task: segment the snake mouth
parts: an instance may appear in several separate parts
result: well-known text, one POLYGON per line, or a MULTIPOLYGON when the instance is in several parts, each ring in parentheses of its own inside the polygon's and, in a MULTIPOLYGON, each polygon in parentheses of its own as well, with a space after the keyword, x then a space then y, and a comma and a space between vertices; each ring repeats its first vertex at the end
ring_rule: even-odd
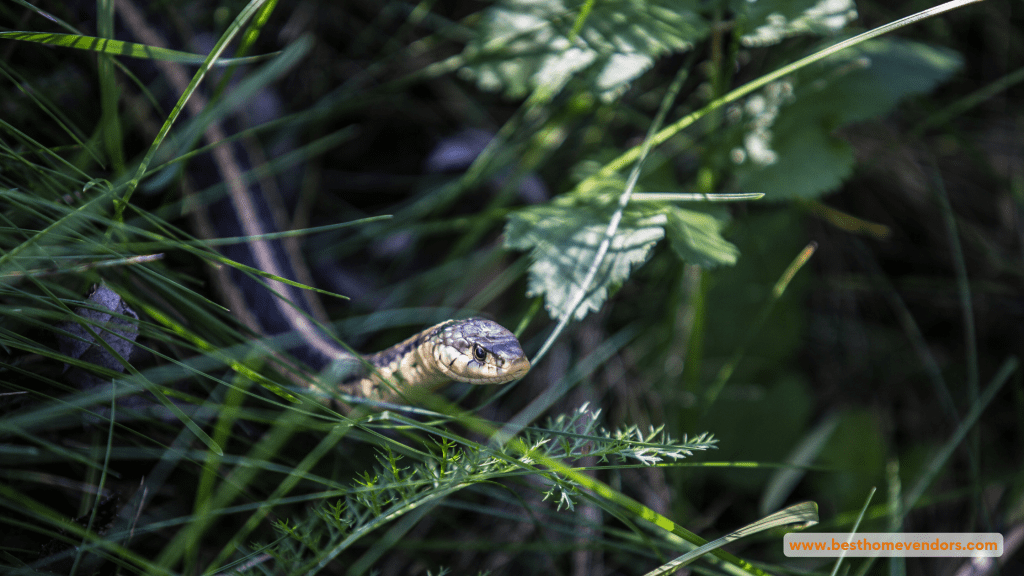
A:
POLYGON ((531 368, 531 363, 525 356, 521 356, 512 360, 507 372, 508 378, 509 381, 519 379, 525 376, 531 368))

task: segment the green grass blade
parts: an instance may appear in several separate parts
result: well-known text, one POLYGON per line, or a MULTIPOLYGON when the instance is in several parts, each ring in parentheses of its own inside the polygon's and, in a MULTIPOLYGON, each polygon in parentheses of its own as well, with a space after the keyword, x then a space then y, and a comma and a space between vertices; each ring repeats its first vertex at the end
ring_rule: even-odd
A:
POLYGON ((963 420, 951 436, 929 463, 921 476, 907 493, 904 506, 904 513, 911 511, 938 475, 954 451, 973 428, 992 400, 1018 368, 1019 362, 1015 356, 1007 359, 965 416, 963 420))
POLYGON ((792 451, 790 456, 785 461, 790 467, 784 468, 773 474, 763 491, 759 509, 763 513, 776 508, 790 496, 793 489, 807 473, 805 467, 811 464, 818 456, 835 430, 840 421, 839 415, 834 413, 824 418, 820 423, 807 433, 805 437, 792 451))
MULTIPOLYGON (((75 34, 51 33, 23 31, 0 32, 0 39, 6 39, 41 44, 53 47, 67 48, 88 51, 109 56, 122 56, 143 59, 174 62, 193 65, 206 65, 208 56, 113 39, 75 34)), ((276 57, 276 53, 238 58, 223 58, 212 62, 207 66, 226 66, 257 63, 276 57)))
POLYGON ((632 199, 633 202, 726 202, 749 201, 762 199, 765 195, 764 193, 731 193, 717 194, 695 193, 666 193, 650 192, 648 193, 634 193, 632 199))
MULTIPOLYGON (((236 58, 245 57, 256 41, 259 37, 261 31, 268 21, 278 3, 277 0, 272 0, 267 2, 249 23, 246 30, 243 34, 236 52, 236 58)), ((237 64, 229 67, 219 82, 211 100, 217 103, 224 91, 229 85, 237 68, 237 64)))
POLYGON ((166 138, 171 128, 189 99, 206 76, 210 68, 218 61, 232 39, 242 31, 246 22, 257 13, 268 0, 251 0, 239 13, 212 49, 169 114, 138 167, 134 175, 128 183, 122 197, 117 201, 114 220, 120 221, 134 191, 146 173, 157 151, 166 138))
POLYGON ((101 158, 95 149, 85 141, 82 134, 62 110, 47 99, 41 91, 34 89, 26 89, 30 84, 27 80, 11 68, 7 63, 3 61, 0 65, 0 70, 23 94, 32 99, 36 106, 54 121, 75 144, 88 153, 95 161, 102 164, 101 158))
POLYGON ((746 354, 748 345, 754 334, 762 328, 769 317, 776 303, 782 296, 795 275, 808 261, 817 249, 817 242, 812 242, 799 253, 782 274, 774 286, 770 295, 758 316, 751 324, 745 334, 743 341, 739 344, 729 360, 720 370, 714 382, 709 386, 704 395, 703 408, 706 412, 715 401, 731 377, 737 366, 746 354))
MULTIPOLYGON (((123 132, 118 107, 121 91, 117 86, 112 57, 101 53, 98 57, 98 77, 100 90, 101 114, 98 126, 113 172, 119 174, 124 171, 125 165, 123 146, 123 132)), ((97 5, 97 34, 105 40, 112 40, 114 36, 114 5, 112 0, 98 0, 97 5)))
POLYGON ((804 502, 779 511, 708 543, 669 562, 660 567, 645 574, 645 576, 664 576, 671 573, 701 557, 727 544, 766 530, 792 524, 800 524, 804 527, 817 524, 818 520, 817 504, 811 502, 804 502))
MULTIPOLYGON (((852 528, 847 542, 852 541, 853 537, 856 533, 869 507, 871 501, 876 491, 876 488, 872 488, 865 500, 863 505, 860 510, 852 528)), ((845 549, 836 560, 835 564, 831 573, 831 576, 836 576, 842 563, 842 562, 846 555, 845 549)), ((868 563, 873 562, 872 558, 868 563)))

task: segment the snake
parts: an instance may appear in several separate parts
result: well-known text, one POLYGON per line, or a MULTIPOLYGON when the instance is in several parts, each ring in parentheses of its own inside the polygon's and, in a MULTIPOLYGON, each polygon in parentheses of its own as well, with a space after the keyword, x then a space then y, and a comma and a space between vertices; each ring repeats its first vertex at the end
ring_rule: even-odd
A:
MULTIPOLYGON (((531 365, 518 340, 512 332, 497 322, 479 317, 447 320, 434 325, 388 348, 372 354, 352 354, 310 319, 322 313, 317 301, 310 297, 310 292, 274 279, 258 280, 233 268, 228 278, 235 310, 244 310, 248 325, 259 333, 268 336, 298 334, 300 343, 287 349, 291 354, 315 369, 331 364, 356 364, 357 368, 335 384, 337 390, 354 397, 393 401, 412 396, 410 392, 434 390, 451 381, 473 384, 501 384, 522 378, 530 369, 531 365)), ((243 186, 238 179, 228 186, 231 211, 219 211, 222 222, 234 218, 246 240, 229 255, 232 259, 276 276, 291 279, 309 277, 301 272, 302 264, 283 243, 264 239, 279 229, 269 214, 268 200, 252 182, 243 186)), ((312 389, 315 385, 299 382, 312 389)))
MULTIPOLYGON (((286 341, 279 347, 317 371, 329 365, 349 364, 348 374, 332 384, 338 391, 357 397, 388 400, 406 397, 406 392, 436 388, 452 380, 474 384, 501 384, 521 378, 530 370, 530 363, 513 333, 496 322, 478 317, 443 321, 381 351, 370 354, 353 354, 322 328, 328 320, 320 302, 309 291, 270 277, 261 278, 246 271, 242 267, 222 266, 214 269, 214 282, 228 306, 255 335, 286 341)), ((231 260, 271 275, 309 285, 313 283, 294 238, 270 239, 274 233, 287 228, 284 204, 276 193, 274 178, 251 178, 252 168, 264 160, 250 139, 229 139, 230 127, 237 133, 242 127, 229 125, 237 120, 230 119, 208 123, 203 136, 212 145, 210 152, 192 157, 188 171, 198 178, 214 178, 224 184, 228 194, 192 214, 201 238, 244 237, 246 241, 221 247, 222 254, 231 260)), ((118 13, 135 36, 150 46, 166 46, 166 42, 128 2, 117 6, 118 13)), ((190 78, 178 63, 159 61, 155 63, 176 95, 184 92, 190 78)), ((205 96, 196 91, 185 105, 192 115, 200 115, 209 104, 205 96)), ((299 384, 322 393, 318 385, 299 379, 299 384)))
MULTIPOLYGON (((391 401, 412 397, 407 393, 422 390, 433 390, 450 381, 478 384, 501 384, 522 378, 530 370, 531 364, 514 334, 497 322, 479 317, 445 320, 377 353, 353 354, 322 328, 327 319, 320 302, 309 291, 269 277, 260 278, 238 267, 221 267, 214 270, 214 280, 232 312, 251 330, 262 337, 280 337, 291 342, 281 346, 292 356, 317 371, 329 365, 355 365, 355 369, 333 384, 337 390, 355 397, 391 401)), ((293 238, 267 239, 284 227, 281 215, 286 212, 273 191, 273 183, 247 177, 248 169, 260 160, 243 140, 226 144, 229 132, 219 122, 208 124, 203 136, 211 143, 222 143, 207 153, 193 158, 190 164, 193 173, 219 176, 228 191, 225 197, 193 215, 201 237, 244 237, 246 241, 221 247, 223 254, 231 260, 269 274, 309 285, 312 281, 293 238)), ((186 104, 197 115, 207 104, 197 92, 186 104)), ((298 384, 323 395, 321 386, 299 378, 298 384)), ((158 46, 159 38, 147 38, 149 44, 158 46)), ((169 73, 173 84, 182 82, 169 73)), ((157 63, 174 69, 173 63, 157 63)))
POLYGON ((340 383, 342 390, 353 396, 375 399, 384 399, 396 395, 400 396, 411 387, 421 390, 431 390, 452 380, 474 384, 499 384, 522 378, 530 369, 530 363, 515 335, 499 323, 483 318, 476 317, 465 319, 444 321, 382 351, 361 357, 370 368, 340 383))
MULTIPOLYGON (((232 267, 228 281, 236 310, 244 310, 248 325, 262 335, 298 334, 300 342, 287 350, 316 370, 328 364, 357 364, 357 368, 335 384, 338 391, 355 397, 384 401, 394 401, 414 397, 413 392, 433 390, 452 380, 472 384, 501 384, 522 378, 532 367, 516 336, 498 322, 479 317, 447 320, 430 327, 384 350, 370 354, 352 354, 310 318, 325 315, 311 292, 271 278, 257 279, 232 267)), ((237 230, 228 225, 228 234, 245 236, 246 242, 235 246, 229 258, 282 278, 305 280, 310 276, 296 256, 298 252, 279 241, 265 239, 279 228, 271 214, 277 209, 255 182, 244 183, 238 163, 220 168, 228 173, 228 200, 231 210, 218 209, 220 226, 233 220, 237 230)), ((233 147, 220 147, 213 152, 218 165, 217 154, 226 155, 233 147)), ((317 385, 300 381, 301 385, 314 389, 317 385)))

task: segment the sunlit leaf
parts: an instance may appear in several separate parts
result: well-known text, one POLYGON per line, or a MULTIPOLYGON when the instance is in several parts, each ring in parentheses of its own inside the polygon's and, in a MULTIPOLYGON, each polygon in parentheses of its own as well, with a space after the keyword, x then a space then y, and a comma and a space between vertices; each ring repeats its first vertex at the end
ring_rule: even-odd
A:
MULTIPOLYGON (((562 203, 531 208, 512 214, 505 229, 506 247, 519 250, 530 250, 533 261, 530 268, 528 294, 532 296, 544 295, 547 312, 555 319, 566 315, 594 260, 611 216, 612 207, 602 208, 562 203)), ((661 214, 638 216, 627 212, 613 239, 596 277, 575 313, 575 318, 582 319, 591 311, 597 311, 611 293, 627 279, 632 271, 647 259, 651 249, 664 235, 664 227, 668 218, 661 214)))
POLYGON ((853 0, 796 0, 765 2, 751 2, 747 0, 733 0, 732 7, 745 23, 745 29, 750 29, 740 37, 743 44, 749 46, 764 46, 777 43, 788 37, 803 34, 835 34, 858 16, 853 0))
MULTIPOLYGON (((614 210, 609 196, 596 190, 591 193, 562 198, 547 205, 525 209, 511 215, 505 229, 506 248, 531 251, 528 296, 544 296, 546 308, 552 317, 560 319, 567 315, 594 261, 614 210)), ((727 220, 727 211, 717 210, 704 212, 683 208, 668 202, 632 204, 626 210, 593 282, 573 315, 578 320, 599 308, 612 293, 628 279, 631 273, 647 260, 653 247, 667 232, 674 252, 681 260, 707 268, 735 264, 739 251, 720 235, 727 220)))
POLYGON ((668 218, 666 229, 673 250, 679 258, 685 261, 708 269, 723 265, 735 265, 739 255, 738 248, 721 236, 721 230, 725 224, 726 211, 720 211, 721 217, 709 213, 691 210, 671 205, 666 211, 668 218))
POLYGON ((500 91, 510 98, 520 98, 537 89, 555 93, 572 77, 587 83, 592 91, 606 100, 613 100, 627 88, 630 82, 647 70, 659 56, 688 49, 707 34, 709 26, 697 12, 698 3, 694 0, 637 2, 618 0, 596 3, 576 36, 571 33, 584 2, 579 0, 540 2, 525 0, 506 0, 484 11, 478 37, 468 44, 464 53, 467 63, 459 72, 487 91, 500 91))

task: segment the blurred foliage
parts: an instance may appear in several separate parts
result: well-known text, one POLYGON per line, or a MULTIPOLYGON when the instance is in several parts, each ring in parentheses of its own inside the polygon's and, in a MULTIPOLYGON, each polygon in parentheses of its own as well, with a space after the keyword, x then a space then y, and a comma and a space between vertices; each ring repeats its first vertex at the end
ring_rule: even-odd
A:
POLYGON ((960 57, 952 52, 913 42, 886 39, 867 42, 828 59, 819 66, 811 66, 749 98, 729 114, 737 117, 740 135, 733 153, 736 161, 735 176, 740 189, 764 192, 772 200, 814 199, 839 187, 853 172, 855 161, 853 148, 834 132, 853 122, 862 122, 889 112, 900 100, 932 90, 937 83, 945 80, 960 67, 960 57))

